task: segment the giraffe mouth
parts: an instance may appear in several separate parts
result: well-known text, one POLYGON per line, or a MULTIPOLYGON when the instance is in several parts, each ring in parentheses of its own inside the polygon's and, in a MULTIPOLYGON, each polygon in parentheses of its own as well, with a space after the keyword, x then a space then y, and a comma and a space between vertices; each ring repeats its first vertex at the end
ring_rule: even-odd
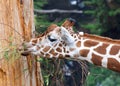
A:
POLYGON ((30 52, 29 51, 25 51, 21 53, 22 56, 26 56, 30 55, 30 52))
POLYGON ((26 56, 30 55, 30 51, 27 49, 32 46, 28 46, 27 43, 23 43, 22 45, 21 54, 22 56, 26 56))
POLYGON ((26 56, 30 55, 31 51, 28 49, 31 47, 24 47, 23 51, 21 53, 22 56, 26 56))

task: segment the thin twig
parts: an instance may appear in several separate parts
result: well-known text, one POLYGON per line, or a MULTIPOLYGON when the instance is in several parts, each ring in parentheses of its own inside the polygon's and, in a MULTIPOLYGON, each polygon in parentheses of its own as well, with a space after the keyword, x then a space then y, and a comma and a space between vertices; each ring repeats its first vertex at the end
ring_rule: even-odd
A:
POLYGON ((16 31, 14 27, 13 29, 13 27, 9 25, 4 23, 0 23, 1 24, 2 24, 9 27, 17 33, 23 38, 23 37, 17 30, 16 31))

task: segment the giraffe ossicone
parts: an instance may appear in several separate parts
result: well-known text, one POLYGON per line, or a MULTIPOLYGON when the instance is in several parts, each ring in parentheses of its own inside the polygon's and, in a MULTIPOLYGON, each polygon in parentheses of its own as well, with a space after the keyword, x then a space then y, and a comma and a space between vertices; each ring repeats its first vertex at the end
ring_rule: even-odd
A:
POLYGON ((74 25, 72 21, 66 20, 60 27, 56 25, 53 25, 49 26, 47 30, 42 34, 39 37, 31 39, 32 40, 28 43, 27 44, 27 50, 22 53, 22 55, 27 55, 30 53, 35 54, 33 55, 38 55, 42 57, 53 58, 70 58, 78 60, 78 59, 83 60, 85 60, 89 62, 98 66, 101 66, 109 69, 115 71, 120 72, 120 40, 114 40, 109 38, 93 35, 92 35, 85 33, 82 32, 78 33, 74 33, 73 29, 72 31, 72 26, 74 25))

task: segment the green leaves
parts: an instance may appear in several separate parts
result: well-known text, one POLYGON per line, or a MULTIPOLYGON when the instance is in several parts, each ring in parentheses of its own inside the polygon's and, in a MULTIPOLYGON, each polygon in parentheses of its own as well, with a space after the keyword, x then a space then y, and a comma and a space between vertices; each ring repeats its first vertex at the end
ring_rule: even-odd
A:
POLYGON ((100 35, 103 31, 101 28, 100 24, 95 22, 91 23, 90 23, 83 25, 81 25, 82 27, 90 30, 91 32, 92 33, 100 35))
POLYGON ((117 73, 112 71, 105 68, 100 67, 92 65, 90 65, 90 74, 88 76, 86 81, 86 85, 84 86, 98 86, 96 85, 105 86, 118 86, 116 85, 120 86, 120 81, 119 83, 120 77, 119 79, 120 75, 117 73))
POLYGON ((43 7, 45 3, 46 5, 47 1, 48 0, 34 0, 34 8, 38 9, 42 9, 40 8, 43 7))
POLYGON ((109 12, 109 16, 117 16, 115 15, 120 14, 120 8, 114 10, 110 10, 109 12))

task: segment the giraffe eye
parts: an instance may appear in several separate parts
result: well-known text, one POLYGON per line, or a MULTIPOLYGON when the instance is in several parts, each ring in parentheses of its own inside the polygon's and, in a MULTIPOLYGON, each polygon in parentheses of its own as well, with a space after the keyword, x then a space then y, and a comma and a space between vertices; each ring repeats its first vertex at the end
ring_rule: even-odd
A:
POLYGON ((56 41, 58 39, 51 38, 49 34, 48 37, 48 39, 52 42, 56 41))

